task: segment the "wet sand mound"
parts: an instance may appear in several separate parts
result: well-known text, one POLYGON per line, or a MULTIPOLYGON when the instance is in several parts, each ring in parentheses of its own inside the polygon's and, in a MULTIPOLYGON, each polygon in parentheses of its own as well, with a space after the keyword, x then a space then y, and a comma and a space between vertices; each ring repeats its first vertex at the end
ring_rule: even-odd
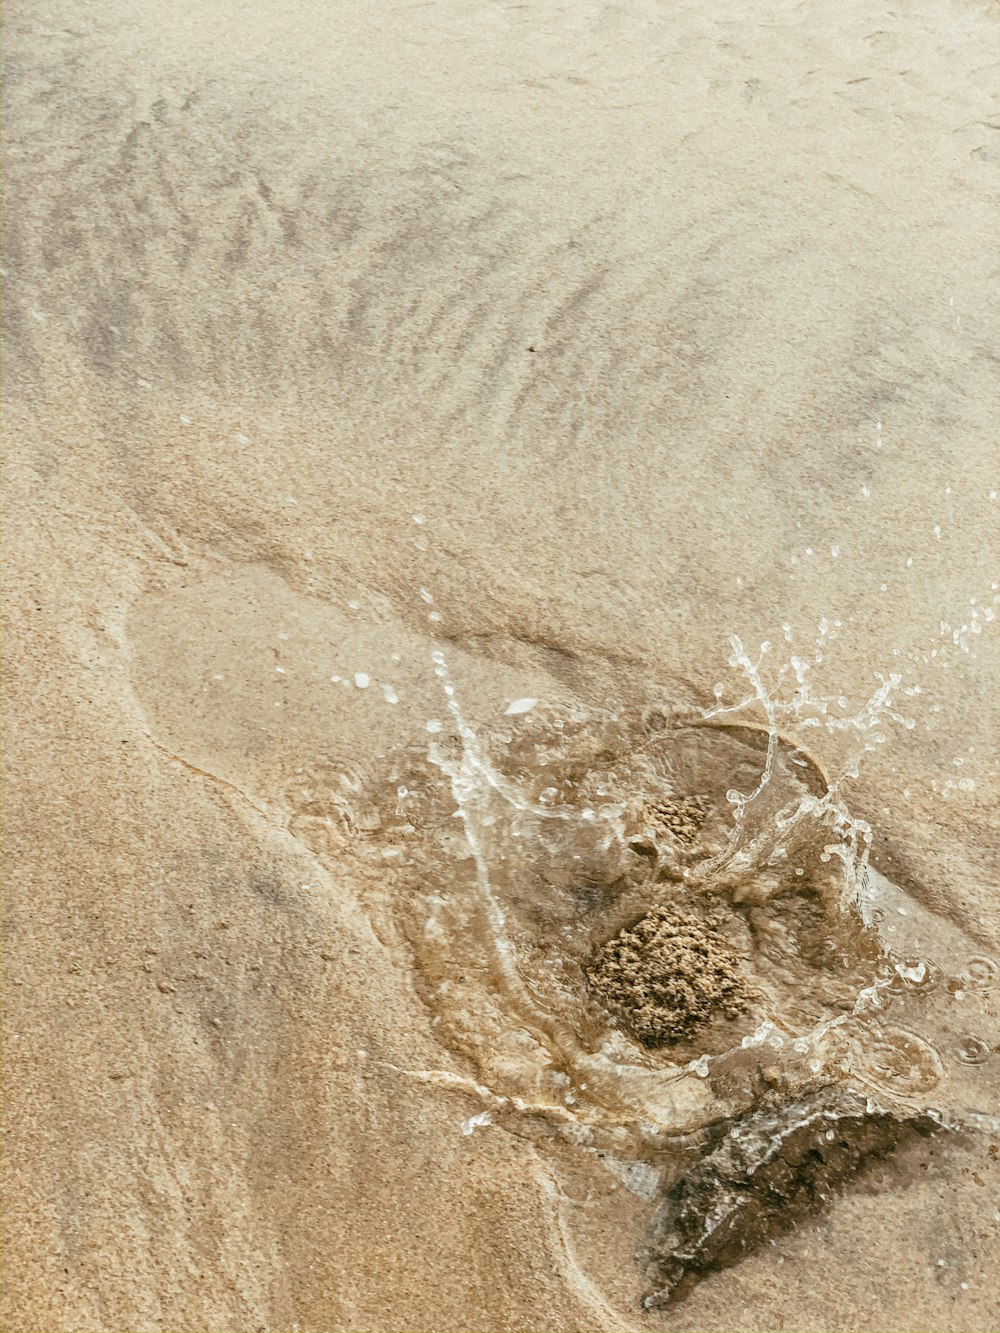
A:
POLYGON ((622 930, 597 951, 585 974, 592 992, 644 1046, 658 1046, 689 1037, 717 1015, 733 1020, 747 1010, 750 996, 739 957, 720 929, 723 917, 714 911, 702 915, 679 904, 653 909, 630 927, 622 930))

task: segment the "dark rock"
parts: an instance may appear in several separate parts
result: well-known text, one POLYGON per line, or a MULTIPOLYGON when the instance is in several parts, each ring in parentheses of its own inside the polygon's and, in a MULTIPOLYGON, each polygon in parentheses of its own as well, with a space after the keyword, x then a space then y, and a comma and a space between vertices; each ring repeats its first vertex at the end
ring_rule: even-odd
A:
POLYGON ((728 1267, 826 1207, 840 1186, 858 1177, 870 1164, 941 1128, 930 1115, 889 1110, 849 1088, 825 1088, 813 1098, 780 1109, 757 1112, 733 1124, 727 1134, 672 1186, 654 1214, 647 1242, 637 1256, 652 1288, 642 1301, 645 1309, 661 1307, 683 1298, 705 1274, 728 1267))

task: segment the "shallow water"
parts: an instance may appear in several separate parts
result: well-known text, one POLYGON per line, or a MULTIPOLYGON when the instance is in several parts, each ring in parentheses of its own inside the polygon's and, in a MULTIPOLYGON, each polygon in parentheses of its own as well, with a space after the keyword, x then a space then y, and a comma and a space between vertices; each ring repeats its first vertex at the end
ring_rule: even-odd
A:
MULTIPOLYGON (((262 567, 246 567, 238 584, 212 576, 150 597, 129 628, 138 649, 132 672, 154 741, 203 774, 225 782, 336 876, 348 866, 371 906, 400 932, 433 1030, 466 1072, 400 1066, 411 1079, 464 1090, 481 1109, 468 1115, 463 1135, 494 1123, 538 1145, 562 1142, 596 1154, 637 1193, 659 1198, 726 1125, 749 1137, 786 1109, 806 1124, 834 1087, 904 1124, 921 1115, 939 1128, 990 1133, 1000 1127, 995 1064, 1000 1038, 998 963, 957 919, 933 911, 870 864, 876 830, 851 812, 852 791, 872 756, 922 726, 922 692, 897 673, 877 678, 867 700, 815 692, 811 682, 831 627, 822 629, 811 660, 731 645, 730 675, 702 706, 596 664, 576 664, 572 689, 545 671, 485 661, 403 625, 390 606, 301 598, 262 567), (676 1033, 651 1043, 593 983, 594 959, 652 913, 679 913, 732 960, 741 1002, 729 1013, 704 989, 676 1033), (257 672, 217 672, 219 632, 257 672), (163 646, 188 636, 168 690, 163 646), (465 715, 464 694, 475 694, 478 722, 465 715), (337 725, 317 731, 316 719, 333 714, 337 725)), ((419 613, 432 635, 441 624, 426 588, 419 613)), ((698 982, 698 942, 686 975, 698 982)), ((682 965, 667 949, 660 973, 682 965)))
POLYGON ((475 728, 466 720, 444 651, 431 653, 445 715, 426 722, 426 739, 345 768, 332 764, 296 774, 283 793, 289 831, 334 866, 350 856, 375 867, 411 948, 422 996, 441 1039, 475 1071, 460 1082, 484 1102, 465 1130, 500 1121, 515 1134, 554 1136, 609 1154, 615 1172, 652 1170, 655 1181, 671 1181, 697 1141, 718 1124, 764 1125, 777 1107, 801 1105, 804 1124, 820 1090, 840 1085, 901 1122, 918 1115, 945 1129, 1000 1130, 994 1060, 1000 1048, 999 965, 957 924, 934 914, 868 864, 873 831, 850 813, 845 793, 868 752, 885 741, 883 727, 915 725, 895 710, 900 678, 890 676, 860 708, 799 693, 791 707, 766 692, 758 671, 737 643, 732 663, 757 686, 757 698, 699 709, 656 696, 617 711, 515 698, 492 723, 475 728), (708 1001, 675 1039, 647 1043, 630 1028, 628 1010, 607 1008, 587 978, 595 953, 648 913, 679 908, 720 934, 739 967, 747 999, 731 1014, 708 1001), (796 738, 831 738, 836 778, 796 738))
POLYGON ((785 740, 768 752, 768 734, 655 702, 636 717, 534 707, 477 733, 465 722, 438 652, 454 723, 450 747, 435 737, 428 761, 419 750, 390 762, 383 783, 342 780, 327 813, 373 856, 404 877, 399 890, 431 1006, 474 1052, 486 1085, 507 1069, 494 1091, 503 1096, 537 1096, 554 1074, 567 1081, 558 1112, 568 1100, 579 1123, 607 1115, 668 1137, 744 1111, 753 1103, 755 1075, 767 1068, 757 1096, 780 1080, 792 1088, 845 1076, 882 1097, 992 1123, 993 1080, 972 1073, 997 1039, 994 986, 999 966, 955 925, 934 917, 868 865, 846 807, 832 799, 817 762, 785 740), (588 995, 584 969, 595 948, 654 906, 682 902, 707 916, 720 902, 728 907, 727 935, 745 955, 755 1001, 741 1018, 699 1024, 707 1030, 653 1053, 635 1041, 588 995), (704 812, 694 836, 680 837, 656 817, 664 805, 696 797, 704 812), (497 1026, 510 1028, 500 1045, 527 1045, 533 1053, 513 1084, 497 1042, 497 1026))

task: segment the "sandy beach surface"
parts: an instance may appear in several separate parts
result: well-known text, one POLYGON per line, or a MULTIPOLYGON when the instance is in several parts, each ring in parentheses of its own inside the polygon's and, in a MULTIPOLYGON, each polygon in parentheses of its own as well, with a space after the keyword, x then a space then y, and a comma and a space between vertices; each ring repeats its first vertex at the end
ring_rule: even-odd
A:
MULTIPOLYGON (((1000 1318, 1000 1164, 996 1137, 980 1130, 908 1151, 665 1310, 644 1311, 637 1258, 656 1201, 647 1177, 566 1131, 577 1110, 563 1091, 559 1134, 511 1100, 547 1102, 515 1023, 493 1014, 473 951, 467 1001, 443 1011, 411 934, 428 881, 399 879, 360 793, 451 725, 430 654, 443 651, 466 717, 478 728, 562 708, 640 710, 653 697, 690 709, 741 686, 727 663, 733 634, 775 663, 805 654, 823 692, 863 702, 890 671, 903 676, 909 726, 892 724, 850 788, 850 809, 874 828, 872 864, 989 959, 1000 955, 1000 731, 997 285, 1000 7, 972 1, 670 4, 548 0, 262 4, 262 0, 13 0, 6 10, 5 387, 6 467, 5 1328, 12 1330, 991 1330, 1000 1318)), ((987 1037, 973 1109, 1000 1117, 1000 1054, 987 1037)), ((433 892, 449 912, 449 850, 443 834, 433 892)))

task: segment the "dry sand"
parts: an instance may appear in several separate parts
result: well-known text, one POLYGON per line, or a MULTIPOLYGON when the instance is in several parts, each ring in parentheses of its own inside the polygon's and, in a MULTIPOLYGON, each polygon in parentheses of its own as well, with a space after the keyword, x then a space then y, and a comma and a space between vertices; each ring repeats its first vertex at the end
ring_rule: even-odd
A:
POLYGON ((7 1330, 996 1329, 1000 1169, 981 1138, 882 1187, 851 1191, 822 1219, 700 1286, 678 1310, 644 1316, 633 1255, 651 1210, 590 1155, 491 1127, 460 1133, 482 1104, 462 1088, 400 1071, 460 1070, 420 997, 390 903, 330 847, 321 857, 276 814, 289 788, 419 737, 441 707, 427 654, 440 631, 471 715, 489 719, 516 698, 571 699, 585 668, 621 692, 640 677, 687 701, 705 700, 726 672, 727 636, 811 645, 821 619, 843 624, 822 665, 829 689, 864 698, 877 670, 914 669, 916 725, 874 755, 853 799, 877 829, 876 863, 995 952, 1000 944, 999 659, 992 625, 963 651, 922 660, 998 578, 996 261, 1000 12, 995 4, 940 0, 894 10, 877 3, 448 3, 14 0, 7 8, 7 670, 5 1315, 7 1330), (429 626, 420 587, 431 589, 443 620, 429 626))

